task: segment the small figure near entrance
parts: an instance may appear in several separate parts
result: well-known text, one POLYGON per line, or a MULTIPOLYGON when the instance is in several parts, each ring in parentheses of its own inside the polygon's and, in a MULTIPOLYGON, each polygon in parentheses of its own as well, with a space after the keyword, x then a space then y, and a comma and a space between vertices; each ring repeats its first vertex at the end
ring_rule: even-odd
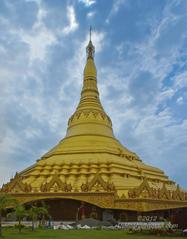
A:
POLYGON ((97 219, 98 219, 98 214, 95 206, 93 206, 91 210, 90 217, 90 218, 97 219))
POLYGON ((81 220, 85 218, 86 216, 86 210, 84 202, 81 202, 81 204, 77 211, 77 217, 76 215, 77 220, 81 220))
POLYGON ((52 228, 53 226, 53 224, 51 216, 49 216, 47 224, 47 228, 52 228))

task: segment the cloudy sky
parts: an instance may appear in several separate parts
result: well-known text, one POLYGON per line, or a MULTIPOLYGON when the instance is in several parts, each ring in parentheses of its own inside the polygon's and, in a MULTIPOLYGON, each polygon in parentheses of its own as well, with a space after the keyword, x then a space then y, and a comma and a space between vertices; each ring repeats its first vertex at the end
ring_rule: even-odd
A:
POLYGON ((138 154, 145 162, 163 169, 170 178, 176 181, 183 187, 187 187, 187 44, 187 0, 59 0, 1 0, 0 5, 0 184, 8 181, 15 173, 34 163, 39 158, 65 136, 68 119, 73 112, 79 100, 82 83, 82 74, 86 59, 85 48, 88 41, 88 30, 91 23, 93 27, 93 42, 96 48, 95 60, 98 72, 98 83, 102 102, 106 111, 112 119, 115 135, 127 147, 138 154))

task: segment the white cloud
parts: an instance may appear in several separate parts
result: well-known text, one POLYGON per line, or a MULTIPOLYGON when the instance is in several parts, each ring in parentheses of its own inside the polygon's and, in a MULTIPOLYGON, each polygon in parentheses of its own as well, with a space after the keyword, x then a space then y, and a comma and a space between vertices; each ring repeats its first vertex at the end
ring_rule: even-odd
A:
POLYGON ((106 20, 104 21, 108 24, 113 16, 116 15, 118 11, 119 11, 121 6, 125 4, 126 0, 115 0, 112 7, 110 12, 106 20))
POLYGON ((177 103, 177 104, 181 105, 179 104, 183 104, 184 100, 182 96, 178 97, 176 101, 177 103))
POLYGON ((94 11, 89 12, 87 14, 87 18, 93 18, 95 16, 96 12, 94 11))
POLYGON ((184 71, 184 72, 177 74, 174 78, 174 86, 177 90, 183 88, 183 87, 187 87, 187 71, 184 71))
POLYGON ((28 32, 21 30, 20 31, 19 35, 20 34, 22 41, 28 44, 30 49, 30 60, 31 62, 36 59, 42 60, 43 61, 45 59, 47 50, 47 47, 57 42, 54 32, 51 31, 46 28, 43 22, 43 20, 47 15, 47 11, 46 9, 42 7, 41 1, 36 1, 38 5, 38 9, 37 20, 34 24, 31 30, 28 32))
POLYGON ((79 0, 79 2, 84 4, 86 7, 90 7, 92 5, 96 3, 96 1, 94 0, 79 0))
POLYGON ((73 6, 67 6, 67 16, 69 23, 69 25, 64 28, 63 31, 65 35, 66 35, 74 31, 78 28, 79 25, 76 19, 76 17, 75 10, 73 6))
POLYGON ((47 80, 42 78, 42 74, 46 71, 46 65, 49 58, 47 54, 48 47, 56 43, 56 35, 55 31, 49 30, 45 25, 43 21, 47 12, 37 0, 39 10, 36 21, 31 28, 25 29, 16 26, 7 18, 1 17, 0 30, 6 28, 6 30, 1 38, 3 40, 0 44, 0 51, 2 55, 1 59, 0 74, 0 89, 2 89, 0 96, 0 111, 1 115, 0 120, 0 184, 9 180, 15 173, 15 171, 19 171, 30 164, 32 158, 32 163, 41 155, 41 151, 47 151, 49 148, 31 149, 32 140, 36 141, 43 137, 44 138, 43 128, 47 121, 47 126, 48 130, 44 133, 51 131, 58 135, 56 128, 63 128, 61 124, 66 125, 66 120, 61 109, 60 103, 54 99, 47 99, 47 95, 44 95, 45 81, 47 80), (36 86, 34 91, 33 85, 36 86), (39 125, 43 125, 39 129, 39 125))
POLYGON ((125 3, 125 0, 116 0, 116 2, 115 0, 112 8, 111 13, 112 14, 116 14, 119 10, 119 9, 121 6, 122 5, 125 3))
POLYGON ((31 62, 36 59, 43 60, 41 61, 45 60, 46 55, 47 47, 55 43, 56 43, 56 39, 53 33, 52 33, 45 28, 40 29, 40 30, 31 34, 23 33, 21 35, 22 41, 28 44, 30 49, 30 60, 31 62))

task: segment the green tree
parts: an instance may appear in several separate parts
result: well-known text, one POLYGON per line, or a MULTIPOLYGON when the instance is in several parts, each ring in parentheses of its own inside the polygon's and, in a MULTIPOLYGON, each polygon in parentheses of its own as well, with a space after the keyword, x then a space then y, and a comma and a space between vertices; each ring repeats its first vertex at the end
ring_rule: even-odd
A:
POLYGON ((17 204, 16 207, 15 207, 13 212, 8 214, 8 216, 10 216, 15 215, 15 216, 18 221, 18 227, 19 233, 20 233, 23 226, 21 223, 24 217, 27 216, 27 212, 24 206, 20 204, 17 204))
POLYGON ((1 194, 0 192, 0 238, 2 235, 2 213, 9 207, 15 206, 16 202, 17 201, 10 196, 11 195, 5 194, 1 194))
POLYGON ((28 211, 28 214, 32 221, 32 229, 34 232, 34 225, 37 220, 39 215, 48 215, 48 211, 46 207, 42 207, 32 206, 31 207, 28 211))
POLYGON ((39 212, 40 210, 38 217, 39 215, 39 224, 40 228, 42 226, 44 226, 45 222, 46 215, 48 217, 49 216, 48 209, 48 205, 45 205, 47 204, 43 201, 41 201, 41 206, 38 208, 40 208, 39 212))

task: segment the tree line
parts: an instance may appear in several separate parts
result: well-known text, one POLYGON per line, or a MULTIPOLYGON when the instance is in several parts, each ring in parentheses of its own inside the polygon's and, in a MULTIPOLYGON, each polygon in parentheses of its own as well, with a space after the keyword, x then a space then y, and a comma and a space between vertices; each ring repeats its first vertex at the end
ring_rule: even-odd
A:
POLYGON ((47 215, 49 217, 48 209, 45 203, 43 201, 41 205, 42 206, 35 206, 33 203, 28 209, 24 206, 26 205, 21 204, 15 199, 10 195, 6 194, 0 194, 0 237, 2 237, 2 225, 3 213, 5 213, 7 218, 15 217, 18 222, 18 224, 16 224, 16 226, 19 232, 21 233, 21 231, 24 226, 22 223, 23 219, 25 218, 29 218, 32 222, 32 227, 31 225, 32 231, 34 231, 35 227, 35 223, 39 218, 39 222, 41 226, 42 225, 45 218, 47 215), (6 213, 7 212, 8 207, 9 208, 11 208, 11 212, 6 213))

